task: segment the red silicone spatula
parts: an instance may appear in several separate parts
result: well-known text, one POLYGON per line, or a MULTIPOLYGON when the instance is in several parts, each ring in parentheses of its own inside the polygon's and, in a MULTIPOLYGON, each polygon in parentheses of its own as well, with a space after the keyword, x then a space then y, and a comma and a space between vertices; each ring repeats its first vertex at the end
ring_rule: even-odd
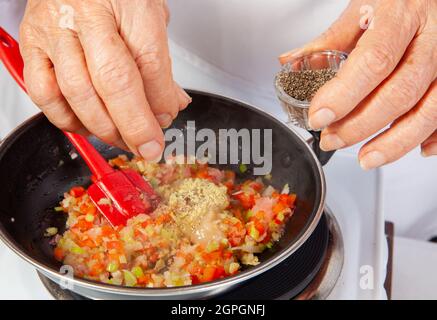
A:
MULTIPOLYGON (((86 138, 80 135, 72 133, 64 132, 67 137, 82 157, 88 166, 94 177, 92 185, 88 188, 87 193, 100 211, 109 221, 114 226, 121 225, 125 225, 128 219, 138 214, 145 213, 149 213, 155 208, 159 201, 158 197, 151 186, 144 180, 142 176, 133 170, 116 170, 109 165, 106 161, 90 143, 86 138)), ((0 27, 0 57, 6 67, 10 73, 23 90, 26 91, 25 84, 23 78, 23 61, 20 53, 18 44, 4 29, 0 27)))

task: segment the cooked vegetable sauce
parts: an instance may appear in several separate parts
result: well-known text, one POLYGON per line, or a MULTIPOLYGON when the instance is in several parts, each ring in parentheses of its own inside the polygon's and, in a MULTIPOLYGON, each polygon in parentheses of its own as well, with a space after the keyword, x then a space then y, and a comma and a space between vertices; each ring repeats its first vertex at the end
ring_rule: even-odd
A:
POLYGON ((68 215, 67 229, 63 235, 53 235, 58 231, 50 227, 45 236, 54 236, 54 258, 73 267, 76 276, 116 285, 147 287, 166 287, 188 285, 206 282, 236 274, 243 265, 255 265, 259 263, 256 254, 272 247, 281 236, 286 221, 293 213, 296 196, 288 193, 288 185, 281 192, 265 184, 262 179, 248 180, 240 184, 236 184, 234 171, 223 171, 201 164, 151 164, 137 157, 130 161, 123 155, 109 161, 112 166, 137 170, 151 183, 161 198, 161 203, 151 215, 141 214, 129 220, 126 226, 112 228, 103 216, 98 212, 82 187, 73 187, 55 210, 68 215))

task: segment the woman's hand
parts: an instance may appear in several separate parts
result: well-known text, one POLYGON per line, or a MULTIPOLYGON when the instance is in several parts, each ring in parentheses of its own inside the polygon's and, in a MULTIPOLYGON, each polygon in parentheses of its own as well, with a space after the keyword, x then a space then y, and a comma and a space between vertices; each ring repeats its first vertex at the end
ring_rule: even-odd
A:
POLYGON ((165 0, 29 0, 20 31, 21 52, 25 63, 24 77, 31 98, 57 127, 66 131, 87 134, 91 133, 107 143, 130 150, 148 160, 155 160, 161 156, 164 145, 162 127, 169 126, 178 113, 190 103, 191 99, 173 80, 166 31, 168 16, 165 0))
POLYGON ((309 124, 315 129, 325 128, 322 133, 321 148, 325 150, 332 150, 346 147, 357 143, 373 135, 390 124, 389 128, 372 139, 363 146, 359 154, 360 164, 365 169, 375 168, 398 159, 421 143, 423 156, 437 155, 437 0, 394 1, 390 0, 353 0, 338 20, 319 38, 303 47, 280 56, 280 62, 285 63, 294 58, 313 51, 332 49, 350 52, 350 56, 335 78, 322 87, 311 101, 309 124))

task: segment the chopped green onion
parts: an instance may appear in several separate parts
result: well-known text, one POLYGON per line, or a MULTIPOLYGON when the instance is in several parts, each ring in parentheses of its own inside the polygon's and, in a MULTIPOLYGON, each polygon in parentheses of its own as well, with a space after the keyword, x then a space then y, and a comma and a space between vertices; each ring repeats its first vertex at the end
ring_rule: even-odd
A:
POLYGON ((245 173, 246 172, 248 168, 247 168, 246 164, 242 163, 239 165, 239 170, 241 173, 245 173))
POLYGON ((246 213, 246 220, 249 220, 254 214, 252 210, 248 210, 246 213))
POLYGON ((212 242, 209 242, 206 248, 206 250, 209 254, 210 253, 219 249, 220 248, 219 243, 215 241, 210 241, 212 242))
POLYGON ((88 213, 85 217, 85 220, 88 222, 93 222, 95 217, 93 214, 88 213))
POLYGON ((117 271, 118 269, 118 264, 115 262, 110 262, 108 265, 106 271, 107 269, 107 271, 112 273, 117 271))
POLYGON ((268 242, 266 245, 267 248, 270 249, 273 247, 273 243, 272 242, 268 242))
POLYGON ((250 228, 249 235, 255 240, 259 239, 260 234, 259 233, 259 232, 253 224, 250 228))
POLYGON ((57 212, 63 212, 64 210, 65 209, 61 206, 57 206, 59 207, 55 207, 54 210, 57 212))
POLYGON ((140 266, 137 266, 133 267, 131 271, 135 276, 137 278, 139 278, 143 276, 144 274, 142 268, 140 266))
POLYGON ((76 246, 72 248, 71 251, 72 253, 77 254, 84 254, 85 252, 85 250, 77 246, 76 246))
POLYGON ((276 217, 279 221, 283 221, 285 217, 284 216, 283 212, 279 212, 281 213, 278 213, 276 217))
POLYGON ((137 280, 134 274, 129 271, 125 270, 123 270, 124 276, 125 285, 131 287, 135 286, 137 284, 137 280))

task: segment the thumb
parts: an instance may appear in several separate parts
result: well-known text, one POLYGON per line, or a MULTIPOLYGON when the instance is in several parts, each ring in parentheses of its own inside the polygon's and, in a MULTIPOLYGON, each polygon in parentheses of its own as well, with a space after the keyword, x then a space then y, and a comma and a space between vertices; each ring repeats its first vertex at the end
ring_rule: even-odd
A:
POLYGON ((327 50, 337 50, 346 52, 350 52, 355 46, 358 40, 364 32, 372 17, 373 11, 373 7, 370 5, 364 5, 362 0, 352 1, 341 15, 325 32, 315 39, 302 47, 294 49, 279 56, 279 63, 284 64, 295 58, 308 54, 312 52, 327 50))

